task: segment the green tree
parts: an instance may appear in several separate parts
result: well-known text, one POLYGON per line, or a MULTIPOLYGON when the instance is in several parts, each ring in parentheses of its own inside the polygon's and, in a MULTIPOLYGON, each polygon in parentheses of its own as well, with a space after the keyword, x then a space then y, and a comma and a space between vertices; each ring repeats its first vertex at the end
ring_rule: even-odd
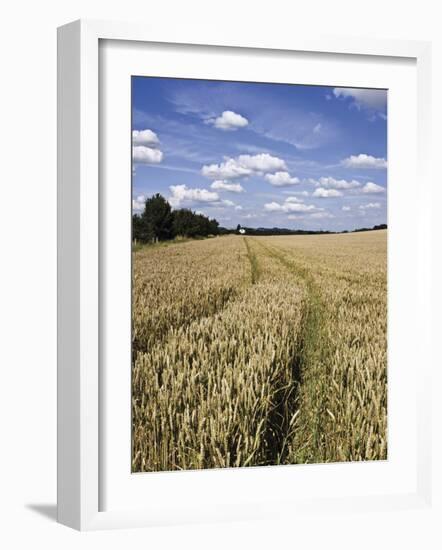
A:
POLYGON ((219 222, 215 219, 210 219, 209 222, 209 227, 210 231, 209 234, 215 235, 219 235, 219 222))
POLYGON ((172 237, 172 224, 173 218, 170 204, 168 202, 162 195, 157 193, 146 200, 144 210, 141 216, 141 222, 142 228, 141 232, 143 236, 147 241, 152 240, 165 240, 172 237))
POLYGON ((195 214, 189 209, 181 209, 173 211, 173 232, 174 236, 193 237, 198 234, 198 230, 197 226, 195 222, 195 214))
POLYGON ((141 238, 142 232, 142 220, 140 216, 136 214, 133 214, 132 219, 132 239, 135 241, 142 241, 143 239, 141 238))
POLYGON ((134 240, 146 243, 170 239, 176 236, 191 237, 205 237, 211 235, 217 235, 220 233, 219 224, 216 219, 210 219, 202 214, 197 214, 189 209, 180 209, 172 211, 171 207, 168 201, 159 194, 146 199, 144 210, 141 215, 134 214, 132 217, 132 236, 134 240))
POLYGON ((210 219, 202 214, 197 214, 188 209, 181 209, 173 211, 173 235, 176 236, 193 237, 213 235, 219 234, 219 225, 216 219, 210 219))

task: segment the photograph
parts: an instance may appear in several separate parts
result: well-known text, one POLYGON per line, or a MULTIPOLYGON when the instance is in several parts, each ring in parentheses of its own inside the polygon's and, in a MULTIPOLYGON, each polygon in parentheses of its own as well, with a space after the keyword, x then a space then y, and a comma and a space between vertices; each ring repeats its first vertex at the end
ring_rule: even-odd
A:
POLYGON ((131 473, 388 460, 387 356, 387 173, 388 90, 299 83, 248 82, 141 76, 131 76, 131 132, 132 205, 131 372, 131 473))

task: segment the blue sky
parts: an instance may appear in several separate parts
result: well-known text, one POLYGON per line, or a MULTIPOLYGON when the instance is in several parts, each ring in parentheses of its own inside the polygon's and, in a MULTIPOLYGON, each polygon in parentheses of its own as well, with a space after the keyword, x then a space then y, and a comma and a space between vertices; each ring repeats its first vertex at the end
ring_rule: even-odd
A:
POLYGON ((174 208, 185 207, 217 219, 222 226, 279 227, 307 229, 348 230, 387 222, 387 91, 302 85, 268 84, 141 77, 132 77, 133 211, 140 212, 145 198, 157 192, 166 197, 174 208))

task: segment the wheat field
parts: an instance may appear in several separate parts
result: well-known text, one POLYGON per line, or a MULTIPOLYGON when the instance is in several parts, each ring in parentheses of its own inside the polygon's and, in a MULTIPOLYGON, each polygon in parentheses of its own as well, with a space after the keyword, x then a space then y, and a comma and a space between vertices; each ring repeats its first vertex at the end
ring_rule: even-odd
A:
POLYGON ((387 459, 387 231, 366 232, 331 235, 254 237, 233 235, 176 244, 144 246, 133 252, 132 467, 133 472, 387 459))

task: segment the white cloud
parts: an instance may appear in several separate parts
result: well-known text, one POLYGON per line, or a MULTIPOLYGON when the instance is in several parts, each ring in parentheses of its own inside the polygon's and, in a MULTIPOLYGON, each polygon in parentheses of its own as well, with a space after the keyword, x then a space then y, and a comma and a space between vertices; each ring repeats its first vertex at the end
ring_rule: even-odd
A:
MULTIPOLYGON (((281 212, 290 213, 294 212, 301 213, 319 211, 323 209, 316 208, 314 205, 307 205, 296 200, 296 202, 292 200, 287 200, 283 203, 271 202, 264 205, 264 210, 271 212, 281 212)), ((295 199, 292 196, 291 199, 295 199)))
POLYGON ((263 153, 255 155, 240 155, 238 158, 239 163, 248 168, 256 172, 263 172, 261 173, 273 172, 277 170, 284 169, 286 168, 285 161, 277 157, 271 155, 267 153, 263 153))
POLYGON ((338 194, 334 193, 326 193, 325 191, 356 189, 359 188, 364 193, 382 193, 386 191, 383 187, 372 182, 369 182, 362 186, 360 182, 356 180, 349 181, 344 179, 338 180, 332 177, 322 177, 318 179, 309 178, 308 182, 315 185, 317 188, 313 194, 313 196, 322 198, 335 196, 335 197, 343 195, 342 193, 338 194))
POLYGON ((273 174, 265 174, 265 178, 271 185, 279 187, 292 185, 299 184, 300 182, 299 178, 290 176, 289 172, 280 171, 273 174))
POLYGON ((149 129, 143 130, 132 130, 132 141, 134 145, 142 145, 154 147, 159 145, 159 140, 155 132, 149 129))
POLYGON ((321 198, 333 198, 342 196, 342 192, 339 191, 335 189, 327 189, 320 187, 314 191, 314 192, 312 196, 314 197, 321 198))
POLYGON ((387 162, 385 158, 380 158, 365 154, 361 154, 357 155, 352 155, 341 162, 345 166, 349 168, 372 169, 382 169, 387 168, 387 162))
POLYGON ((243 210, 243 207, 240 205, 235 205, 235 210, 243 210))
POLYGON ((249 122, 246 118, 239 114, 229 110, 222 112, 222 115, 214 119, 210 119, 209 123, 213 124, 216 128, 224 130, 230 130, 230 131, 247 126, 249 122))
POLYGON ((215 180, 211 185, 211 188, 217 190, 223 190, 231 192, 238 193, 244 192, 244 189, 241 184, 237 183, 230 183, 226 181, 219 180, 215 180))
POLYGON ((225 162, 218 164, 204 165, 201 171, 203 176, 214 179, 229 179, 240 178, 248 176, 252 174, 252 170, 241 165, 234 158, 228 158, 225 162))
POLYGON ((217 192, 199 188, 190 188, 185 185, 176 185, 168 187, 172 193, 168 200, 172 207, 176 209, 182 206, 191 206, 195 204, 201 205, 205 204, 207 206, 224 208, 225 207, 235 207, 235 209, 242 209, 242 207, 237 208, 234 202, 230 200, 222 200, 217 192))
POLYGON ((318 180, 310 178, 308 181, 318 187, 336 189, 351 189, 356 188, 361 186, 360 182, 356 180, 352 180, 350 181, 343 179, 338 180, 332 177, 320 177, 318 180))
POLYGON ((132 151, 133 159, 134 163, 145 164, 156 164, 161 163, 163 156, 163 152, 158 147, 160 142, 156 133, 149 129, 143 130, 133 130, 132 135, 132 140, 133 144, 132 151))
POLYGON ((154 164, 162 162, 163 154, 161 150, 148 147, 140 145, 138 146, 134 146, 132 150, 133 154, 133 160, 135 163, 146 164, 154 164))
POLYGON ((352 104, 359 109, 366 108, 373 110, 382 110, 386 107, 387 99, 387 91, 385 90, 368 89, 346 88, 334 88, 333 93, 336 98, 351 98, 352 104))
POLYGON ((274 201, 267 203, 264 205, 264 209, 268 211, 284 211, 283 206, 283 205, 274 201))
POLYGON ((351 209, 351 207, 349 206, 342 206, 342 211, 350 211, 351 209))
POLYGON ((381 186, 372 182, 367 182, 362 189, 363 194, 364 193, 371 194, 375 194, 384 193, 385 189, 381 186))
POLYGON ((241 155, 235 158, 226 158, 224 162, 219 164, 204 165, 201 170, 202 175, 212 179, 221 180, 241 178, 249 176, 255 173, 262 175, 263 173, 274 172, 278 170, 286 168, 284 160, 266 153, 254 155, 241 155))
POLYGON ((369 203, 365 205, 360 205, 359 208, 362 209, 377 209, 381 208, 381 204, 378 202, 376 203, 369 203))
POLYGON ((146 197, 143 195, 138 195, 132 202, 132 206, 134 211, 139 213, 140 212, 144 210, 146 197))
POLYGON ((287 190, 285 191, 281 191, 281 194, 286 195, 294 195, 306 197, 310 195, 309 194, 306 190, 302 191, 287 190))
POLYGON ((285 202, 291 202, 302 203, 303 201, 294 196, 290 196, 285 199, 285 202))
POLYGON ((218 193, 209 191, 210 190, 195 188, 189 188, 185 185, 177 185, 169 187, 172 195, 169 199, 170 204, 175 208, 178 208, 183 202, 200 203, 220 203, 220 198, 218 193))

